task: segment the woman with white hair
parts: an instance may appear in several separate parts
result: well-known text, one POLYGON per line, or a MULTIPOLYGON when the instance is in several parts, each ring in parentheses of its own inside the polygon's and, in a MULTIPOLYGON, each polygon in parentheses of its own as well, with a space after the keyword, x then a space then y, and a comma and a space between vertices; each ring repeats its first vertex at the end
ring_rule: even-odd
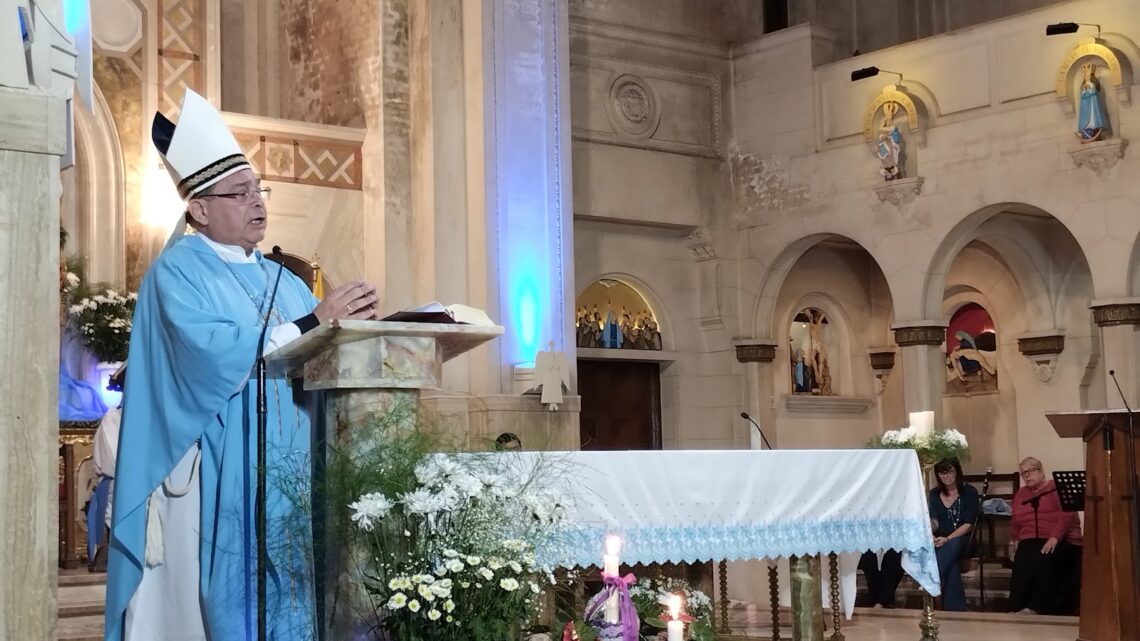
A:
POLYGON ((1075 614, 1079 606, 1079 599, 1082 540, 1080 521, 1076 513, 1063 511, 1053 480, 1047 480, 1040 459, 1028 456, 1018 465, 1023 484, 1014 497, 1010 531, 1011 553, 1014 563, 1010 589, 1009 611, 1030 614, 1075 614))

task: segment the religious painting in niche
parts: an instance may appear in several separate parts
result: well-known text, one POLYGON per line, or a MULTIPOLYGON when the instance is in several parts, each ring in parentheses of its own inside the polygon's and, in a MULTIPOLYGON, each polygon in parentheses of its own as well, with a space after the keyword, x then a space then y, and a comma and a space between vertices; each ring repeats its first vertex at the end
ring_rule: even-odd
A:
POLYGON ((997 368, 997 339, 993 321, 988 312, 979 305, 971 303, 960 308, 952 317, 948 328, 946 345, 947 351, 946 361, 947 373, 946 394, 958 394, 990 393, 998 391, 997 368))
POLYGON ((1097 65, 1091 62, 1082 65, 1081 78, 1079 89, 1078 119, 1076 135, 1082 144, 1104 139, 1109 136, 1109 129, 1103 93, 1097 77, 1097 65))
POLYGON ((830 341, 832 330, 824 312, 814 308, 805 308, 796 315, 791 324, 789 335, 789 346, 792 392, 798 394, 833 395, 832 377, 827 358, 827 345, 830 341))
POLYGON ((626 283, 612 279, 600 279, 586 288, 577 299, 575 325, 576 345, 580 347, 618 349, 663 350, 662 336, 658 322, 643 296, 626 283))

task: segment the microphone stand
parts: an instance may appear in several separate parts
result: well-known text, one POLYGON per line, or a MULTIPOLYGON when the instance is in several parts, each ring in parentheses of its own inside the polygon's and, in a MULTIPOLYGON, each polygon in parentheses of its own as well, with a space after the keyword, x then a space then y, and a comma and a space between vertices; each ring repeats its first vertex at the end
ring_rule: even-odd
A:
POLYGON ((983 538, 978 530, 978 523, 982 515, 982 509, 988 493, 992 468, 988 468, 983 482, 983 486, 979 502, 978 509, 973 522, 969 540, 966 547, 967 552, 976 539, 980 550, 979 555, 979 588, 980 604, 982 611, 985 611, 984 568, 986 557, 983 538))
POLYGON ((751 423, 755 427, 761 438, 764 445, 766 445, 769 450, 773 449, 769 442, 768 442, 761 429, 754 419, 746 412, 741 412, 740 416, 751 423))
MULTIPOLYGON (((284 267, 282 260, 271 294, 257 346, 256 361, 257 395, 256 405, 257 413, 257 458, 255 504, 255 527, 257 550, 257 635, 258 641, 267 641, 267 567, 268 563, 266 535, 267 524, 266 519, 267 417, 266 367, 264 356, 265 339, 284 267)), ((281 251, 278 246, 274 246, 272 254, 280 256, 281 251)))
MULTIPOLYGON (((1133 576, 1135 580, 1140 580, 1140 480, 1137 475, 1136 448, 1133 413, 1121 388, 1113 370, 1109 370, 1109 374, 1112 378, 1127 412, 1127 428, 1126 440, 1128 449, 1127 454, 1129 469, 1129 479, 1131 508, 1133 576)), ((1106 431, 1111 433, 1111 426, 1106 426, 1106 431)), ((1106 445, 1110 439, 1106 437, 1106 445)))

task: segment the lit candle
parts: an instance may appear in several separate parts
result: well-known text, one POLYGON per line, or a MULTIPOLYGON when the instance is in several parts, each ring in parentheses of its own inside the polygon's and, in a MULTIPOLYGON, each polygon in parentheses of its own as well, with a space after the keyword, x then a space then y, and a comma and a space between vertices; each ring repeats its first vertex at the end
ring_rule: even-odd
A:
POLYGON ((680 619, 681 596, 677 595, 672 595, 669 600, 670 619, 667 623, 667 641, 683 641, 684 629, 684 623, 680 619))
POLYGON ((913 412, 909 414, 910 425, 916 428, 919 434, 924 435, 931 435, 934 431, 935 412, 931 411, 924 411, 922 412, 913 412))
MULTIPOLYGON (((612 535, 606 538, 605 547, 605 552, 603 556, 603 573, 613 576, 619 576, 619 555, 621 547, 621 537, 612 535)), ((619 619, 619 604, 616 590, 607 601, 605 607, 605 620, 610 623, 618 623, 619 619)))

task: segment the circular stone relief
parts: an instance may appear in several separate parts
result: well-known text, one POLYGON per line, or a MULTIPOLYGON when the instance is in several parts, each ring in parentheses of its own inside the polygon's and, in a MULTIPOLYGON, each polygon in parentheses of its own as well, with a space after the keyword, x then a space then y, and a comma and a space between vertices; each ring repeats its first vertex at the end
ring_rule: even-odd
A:
POLYGON ((607 114, 612 124, 618 132, 635 137, 648 137, 656 131, 660 118, 658 102, 650 84, 643 78, 630 74, 619 75, 611 84, 607 104, 607 114))

